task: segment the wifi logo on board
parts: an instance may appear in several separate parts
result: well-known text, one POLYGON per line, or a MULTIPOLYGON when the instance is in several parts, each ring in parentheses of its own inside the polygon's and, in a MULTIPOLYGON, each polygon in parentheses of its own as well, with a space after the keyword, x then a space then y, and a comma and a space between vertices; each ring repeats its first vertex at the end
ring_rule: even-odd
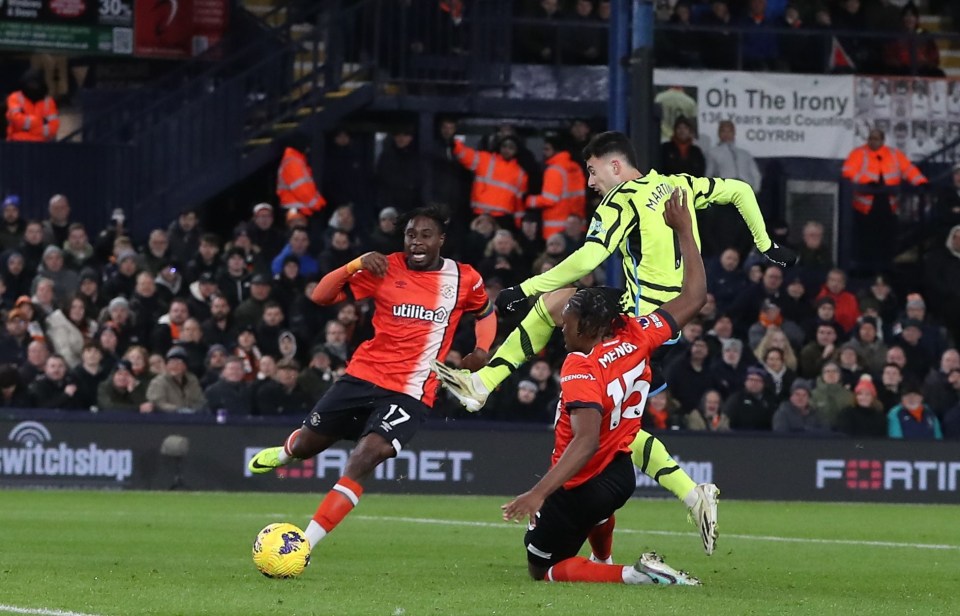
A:
POLYGON ((8 436, 8 440, 19 443, 26 446, 34 446, 41 445, 46 442, 50 441, 52 437, 49 431, 43 424, 33 421, 25 421, 18 424, 12 428, 8 436))

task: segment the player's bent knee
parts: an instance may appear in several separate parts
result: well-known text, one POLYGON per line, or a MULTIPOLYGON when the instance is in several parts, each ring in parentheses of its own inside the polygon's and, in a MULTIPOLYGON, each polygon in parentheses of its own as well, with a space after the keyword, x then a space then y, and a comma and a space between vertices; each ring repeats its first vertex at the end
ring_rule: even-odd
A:
POLYGON ((547 568, 537 565, 528 562, 528 573, 533 581, 544 581, 550 568, 547 568))
POLYGON ((570 287, 548 292, 542 295, 544 303, 552 318, 556 324, 562 323, 562 311, 571 297, 576 293, 577 289, 570 287))

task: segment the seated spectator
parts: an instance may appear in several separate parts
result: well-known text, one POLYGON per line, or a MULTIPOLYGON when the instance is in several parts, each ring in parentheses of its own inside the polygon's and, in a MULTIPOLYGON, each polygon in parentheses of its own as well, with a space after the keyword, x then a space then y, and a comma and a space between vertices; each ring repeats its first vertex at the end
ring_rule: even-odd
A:
MULTIPOLYGON (((271 264, 271 273, 276 276, 281 271, 284 258, 291 255, 297 258, 300 264, 300 274, 305 277, 311 277, 321 274, 319 262, 310 253, 310 238, 305 228, 295 227, 290 232, 288 242, 274 259, 271 264)), ((349 251, 349 236, 346 243, 349 251)))
POLYGON ((142 251, 137 260, 139 269, 146 271, 154 275, 158 274, 163 265, 171 261, 172 259, 169 248, 169 239, 166 231, 162 229, 155 229, 149 233, 147 245, 142 251))
MULTIPOLYGON (((927 310, 927 306, 923 297, 918 293, 912 293, 907 296, 903 318, 895 321, 890 321, 892 337, 898 336, 902 331, 903 325, 908 319, 917 320, 920 324, 921 334, 920 345, 924 350, 931 363, 938 359, 944 350, 948 348, 946 332, 927 310)), ((926 376, 924 372, 920 377, 926 376)))
MULTIPOLYGON (((116 262, 116 270, 107 276, 103 286, 103 294, 107 297, 119 297, 130 298, 133 294, 137 283, 136 278, 137 271, 136 253, 131 249, 122 251, 117 257, 116 262)), ((148 274, 152 279, 154 275, 148 274)))
POLYGON ((726 312, 736 299, 749 285, 745 274, 740 268, 740 256, 736 249, 728 248, 722 251, 718 259, 709 261, 708 270, 708 291, 714 295, 719 311, 726 312))
POLYGON ((251 278, 250 291, 250 296, 239 305, 234 311, 235 327, 242 328, 248 326, 254 326, 261 320, 264 308, 272 293, 272 280, 264 274, 256 274, 251 278))
POLYGON ((855 400, 854 404, 842 410, 837 419, 836 429, 847 436, 864 437, 887 437, 887 424, 886 411, 877 397, 876 389, 869 375, 864 375, 854 389, 855 400))
POLYGON ((37 271, 37 279, 48 279, 54 282, 54 293, 56 297, 61 298, 75 294, 79 286, 79 273, 65 267, 62 249, 56 246, 48 246, 43 253, 42 262, 37 271))
POLYGON ((855 386, 866 371, 861 365, 859 356, 854 346, 848 342, 841 346, 839 352, 837 361, 841 371, 841 383, 848 391, 852 391, 855 386))
POLYGON ((232 306, 237 306, 249 297, 251 276, 247 268, 243 253, 240 249, 231 248, 227 253, 225 265, 216 276, 216 282, 221 294, 229 301, 232 306))
POLYGON ((294 256, 289 256, 285 258, 280 274, 274 277, 273 286, 273 296, 280 305, 286 315, 290 313, 297 298, 303 291, 305 281, 300 274, 299 267, 299 262, 294 256))
MULTIPOLYGON (((960 402, 948 410, 944 414, 942 425, 944 438, 954 440, 960 439, 960 402)), ((956 375, 956 381, 957 389, 960 390, 960 371, 954 371, 951 376, 956 375)))
POLYGON ((285 319, 283 310, 279 303, 271 300, 265 304, 261 320, 257 324, 255 333, 259 349, 263 355, 270 355, 275 358, 279 358, 281 354, 279 348, 279 337, 281 333, 285 328, 285 319))
POLYGON ((661 173, 668 174, 680 174, 685 173, 696 176, 703 176, 705 172, 706 162, 703 152, 694 142, 694 131, 691 121, 683 116, 679 116, 674 123, 674 130, 672 139, 661 144, 660 161, 661 173))
POLYGON ((377 225, 365 240, 365 249, 386 255, 403 250, 403 240, 397 228, 398 212, 395 207, 385 207, 379 213, 377 225))
POLYGON ((497 224, 493 217, 485 214, 482 214, 473 219, 470 224, 470 230, 465 239, 462 255, 463 261, 476 267, 483 260, 485 251, 495 232, 498 228, 497 224))
POLYGON ((200 380, 200 385, 204 390, 211 385, 218 381, 226 360, 230 355, 225 345, 219 344, 212 344, 206 352, 205 369, 203 376, 200 380))
POLYGON ((816 329, 815 339, 802 348, 800 354, 800 364, 799 373, 802 378, 814 378, 820 371, 827 361, 836 361, 838 354, 836 345, 837 337, 837 329, 830 324, 822 322, 816 329))
POLYGON ((109 304, 110 319, 118 329, 118 334, 121 340, 121 347, 125 347, 131 344, 149 344, 155 327, 160 319, 169 310, 169 304, 163 301, 157 291, 154 276, 148 272, 140 272, 135 279, 135 287, 133 293, 128 302, 124 297, 114 297, 109 304), (118 315, 114 309, 123 308, 124 315, 118 315), (135 318, 127 318, 131 313, 136 314, 135 318))
POLYGON ((787 368, 792 371, 796 371, 798 367, 798 358, 787 336, 778 328, 770 327, 760 342, 754 350, 754 354, 757 360, 762 361, 769 349, 779 349, 782 353, 784 362, 787 368))
POLYGON ((911 440, 943 440, 940 423, 935 413, 926 405, 919 385, 914 381, 906 381, 902 388, 900 403, 892 408, 887 414, 889 438, 911 440))
POLYGON ((678 403, 668 390, 664 389, 654 395, 649 397, 643 419, 643 427, 647 430, 662 430, 675 429, 681 425, 683 418, 683 414, 678 403))
POLYGON ((4 199, 2 205, 2 221, 0 221, 0 251, 4 252, 14 250, 18 247, 21 242, 26 226, 26 222, 21 216, 21 201, 19 195, 7 195, 4 199))
POLYGON ((253 410, 253 399, 250 387, 244 380, 243 361, 237 356, 226 358, 219 380, 207 388, 204 393, 207 401, 206 409, 212 413, 225 408, 232 414, 245 416, 251 414, 253 410))
POLYGON ((63 298, 58 298, 54 290, 54 282, 46 278, 39 278, 35 280, 35 290, 33 295, 29 298, 36 311, 36 319, 40 320, 44 319, 58 309, 58 302, 63 298))
POLYGON ((548 409, 552 412, 556 408, 556 404, 559 394, 559 386, 549 361, 543 358, 535 358, 530 364, 527 379, 537 384, 536 403, 548 409))
POLYGON ((64 303, 64 307, 53 312, 46 320, 47 335, 54 352, 61 355, 71 369, 81 362, 81 353, 86 343, 92 340, 93 336, 97 329, 96 322, 87 316, 87 304, 80 296, 75 296, 64 303))
POLYGON ((16 251, 21 254, 25 261, 24 270, 31 279, 35 276, 41 263, 45 249, 48 245, 44 243, 43 234, 43 228, 40 222, 34 221, 29 221, 25 228, 21 242, 16 251))
POLYGON ((326 351, 333 357, 346 364, 352 352, 347 342, 346 328, 343 324, 336 320, 331 320, 326 323, 324 331, 324 338, 323 345, 326 351))
POLYGON ((96 344, 89 342, 83 346, 80 364, 69 371, 69 381, 77 385, 77 391, 73 397, 78 408, 87 409, 95 408, 97 404, 97 396, 99 384, 105 380, 108 374, 102 365, 102 352, 96 344))
POLYGON ((255 329, 251 324, 242 328, 238 331, 234 347, 233 354, 239 357, 243 360, 244 373, 246 382, 251 382, 258 379, 258 375, 262 367, 261 364, 263 359, 271 356, 262 354, 257 345, 257 341, 255 333, 255 329))
POLYGON ((873 375, 881 371, 885 362, 887 347, 879 337, 878 321, 875 317, 862 316, 853 336, 848 344, 854 349, 862 360, 864 369, 873 375))
POLYGON ((513 235, 509 230, 499 229, 493 236, 484 253, 484 258, 478 265, 477 269, 483 278, 496 276, 500 278, 505 286, 513 286, 526 279, 529 274, 529 263, 525 260, 513 235))
POLYGON ((824 241, 824 225, 817 221, 808 221, 804 226, 802 232, 802 245, 798 251, 799 259, 797 265, 804 286, 811 289, 819 289, 824 283, 828 273, 834 268, 834 264, 829 247, 824 241))
POLYGON ((106 412, 115 411, 123 411, 147 413, 153 411, 153 404, 147 401, 147 381, 138 379, 133 375, 131 363, 125 359, 119 361, 113 371, 108 378, 99 384, 97 392, 97 405, 100 411, 106 412))
POLYGON ((739 339, 729 338, 722 343, 722 349, 718 356, 712 363, 709 369, 710 387, 718 391, 724 399, 741 389, 746 373, 747 364, 742 355, 743 344, 739 339))
POLYGON ((299 366, 295 360, 284 360, 276 363, 276 376, 257 389, 255 403, 256 415, 303 415, 311 410, 313 402, 309 397, 304 389, 298 385, 297 381, 299 370, 299 366))
POLYGON ((32 340, 28 331, 28 324, 22 312, 18 309, 13 309, 7 314, 5 332, 0 338, 0 364, 8 364, 19 365, 26 361, 28 346, 32 340))
POLYGON ((43 375, 29 385, 28 390, 30 401, 30 406, 34 408, 49 409, 74 410, 80 408, 75 397, 78 387, 67 379, 67 364, 62 356, 54 354, 49 356, 45 363, 43 375))
POLYGON ((894 337, 893 344, 900 348, 905 357, 906 363, 903 370, 917 380, 922 380, 929 372, 933 363, 933 359, 928 353, 928 349, 920 343, 923 335, 923 324, 915 319, 907 318, 899 322, 900 333, 894 337))
POLYGON ((944 73, 940 66, 940 55, 935 39, 919 37, 927 32, 920 26, 920 15, 915 5, 911 2, 903 6, 901 11, 902 29, 902 36, 886 44, 883 50, 883 58, 885 73, 902 75, 917 74, 925 76, 943 77, 944 73))
POLYGON ((960 353, 955 349, 948 349, 942 354, 938 369, 930 370, 923 384, 923 397, 932 410, 940 416, 959 401, 957 396, 958 392, 952 381, 958 378, 952 373, 960 371, 960 353))
POLYGON ((29 386, 36 380, 43 375, 50 352, 48 345, 44 341, 32 340, 27 347, 27 361, 20 365, 18 371, 25 386, 29 386))
POLYGON ((778 400, 782 401, 788 397, 788 393, 793 382, 797 377, 796 373, 787 366, 784 361, 784 354, 782 350, 775 347, 771 347, 765 352, 762 366, 766 373, 766 379, 768 387, 771 392, 778 400))
POLYGON ((197 377, 188 371, 187 366, 188 354, 179 346, 174 346, 166 352, 165 374, 158 375, 151 380, 147 390, 147 400, 153 404, 155 411, 171 413, 194 413, 205 407, 206 401, 197 377))
POLYGON ((67 240, 62 246, 63 250, 64 265, 68 269, 78 273, 87 267, 96 266, 93 247, 88 240, 86 229, 82 223, 73 223, 69 225, 67 240))
POLYGON ((724 404, 723 413, 729 417, 731 428, 735 430, 758 430, 767 431, 771 429, 773 415, 777 407, 778 399, 766 388, 765 372, 761 367, 751 366, 747 370, 743 389, 731 395, 724 404))
POLYGON ((210 317, 201 324, 204 342, 213 345, 218 344, 228 347, 234 343, 236 336, 234 330, 230 304, 223 295, 212 295, 210 302, 210 317))
POLYGON ((556 62, 559 50, 557 46, 561 41, 556 24, 565 17, 557 0, 541 0, 535 4, 531 3, 524 7, 522 16, 535 21, 516 26, 514 30, 514 47, 517 61, 525 63, 550 64, 556 62))
MULTIPOLYGON (((200 237, 199 248, 186 265, 185 280, 188 284, 196 280, 205 272, 215 276, 221 265, 220 253, 221 247, 220 237, 212 233, 205 233, 200 237)), ((175 258, 177 257, 172 252, 174 259, 167 263, 181 264, 185 262, 175 258)))
POLYGON ((668 383, 682 384, 683 386, 675 387, 671 393, 680 405, 681 413, 685 414, 696 409, 704 393, 710 386, 710 375, 707 369, 707 362, 709 358, 709 350, 705 340, 698 338, 691 341, 687 356, 666 369, 665 376, 668 383))
POLYGON ((208 273, 203 273, 196 282, 189 284, 188 313, 199 322, 203 322, 210 317, 210 309, 209 305, 211 297, 218 292, 218 287, 213 277, 208 273))
MULTIPOLYGON (((327 245, 321 253, 319 259, 319 274, 324 275, 345 265, 361 254, 351 242, 350 235, 345 231, 337 229, 331 233, 329 241, 327 245)), ((303 276, 312 276, 316 273, 310 272, 303 272, 303 276)))
POLYGON ((5 267, 2 273, 2 279, 5 286, 5 291, 2 295, 3 300, 12 305, 19 296, 29 296, 30 292, 30 287, 33 276, 24 270, 25 264, 23 255, 15 251, 6 254, 4 261, 5 267))
POLYGON ((186 263, 198 252, 202 231, 198 223, 197 212, 191 208, 181 212, 176 220, 171 223, 167 230, 171 257, 181 263, 186 263))
POLYGON ((78 294, 87 302, 89 311, 93 315, 97 315, 107 304, 108 298, 105 298, 100 292, 100 272, 91 268, 84 268, 80 273, 80 280, 78 290, 78 294))
POLYGON ((828 297, 835 302, 835 318, 845 334, 850 334, 860 315, 859 305, 855 296, 846 289, 846 274, 842 270, 834 269, 829 271, 823 287, 818 295, 817 299, 828 297))
POLYGON ((538 402, 537 397, 539 390, 536 383, 528 379, 522 379, 513 387, 503 387, 499 397, 500 402, 496 406, 496 411, 486 417, 490 419, 504 421, 545 424, 553 421, 554 412, 543 404, 538 402))
POLYGON ((755 349, 771 327, 778 328, 786 335, 792 347, 801 348, 804 338, 804 333, 799 325, 783 317, 780 306, 766 298, 761 305, 758 322, 753 324, 748 331, 748 344, 755 349))
POLYGON ((121 358, 122 353, 118 347, 119 338, 114 327, 108 323, 100 326, 95 334, 93 342, 101 349, 103 355, 102 364, 107 373, 112 372, 118 362, 121 358))
POLYGON ((315 346, 312 351, 310 363, 299 375, 297 381, 299 385, 311 399, 318 400, 333 385, 335 378, 331 356, 322 346, 315 346))
POLYGON ((207 344, 202 340, 202 331, 199 322, 193 318, 189 318, 183 322, 180 333, 180 337, 176 344, 187 353, 187 360, 186 360, 188 371, 199 378, 204 376, 206 368, 206 359, 208 348, 207 344))
POLYGON ((708 32, 701 33, 700 38, 701 56, 706 67, 715 70, 732 70, 737 68, 739 49, 739 34, 724 27, 731 25, 732 19, 728 0, 711 0, 711 11, 703 20, 704 25, 715 26, 708 32))
MULTIPOLYGON (((807 332, 813 329, 813 324, 816 320, 816 313, 806 293, 806 288, 803 282, 796 273, 792 273, 787 279, 785 286, 786 293, 780 296, 778 304, 785 319, 791 320, 803 329, 805 338, 807 332)), ((798 348, 802 347, 801 343, 798 348)))
POLYGON ((174 298, 170 304, 167 314, 161 316, 153 327, 150 338, 152 351, 165 354, 173 345, 181 339, 183 325, 190 316, 187 301, 183 298, 174 298))
POLYGON ((295 360, 300 364, 300 357, 302 353, 299 350, 301 347, 294 333, 289 330, 282 330, 278 337, 278 361, 287 360, 295 360))
POLYGON ((247 234, 258 256, 256 268, 260 271, 268 270, 273 259, 283 248, 285 240, 282 232, 274 226, 275 219, 273 206, 268 203, 258 203, 253 208, 253 218, 247 225, 247 234))
POLYGON ((836 362, 830 361, 823 365, 815 386, 811 393, 810 402, 827 426, 834 427, 841 411, 851 405, 855 401, 851 391, 845 388, 841 380, 841 368, 836 362))
POLYGON ((725 432, 730 430, 730 420, 721 410, 722 399, 720 393, 712 389, 705 392, 698 408, 686 415, 686 426, 688 430, 715 432, 725 432))
POLYGON ((175 297, 182 297, 186 287, 205 276, 212 276, 211 272, 207 270, 202 271, 191 281, 187 281, 185 286, 185 279, 181 272, 182 267, 178 262, 170 261, 162 266, 154 279, 157 292, 162 301, 169 304, 175 297))
POLYGON ((593 0, 576 0, 574 7, 574 13, 570 19, 573 23, 572 27, 565 29, 562 42, 562 56, 565 64, 605 64, 606 50, 606 43, 603 29, 596 27, 601 23, 595 14, 593 0))
MULTIPOLYGON (((733 323, 729 315, 725 314, 718 314, 704 337, 710 350, 711 357, 720 357, 723 344, 728 340, 735 339, 733 329, 733 323)), ((746 357, 741 351, 741 357, 746 361, 746 357)))
POLYGON ((811 388, 809 382, 803 379, 798 379, 791 385, 789 399, 782 402, 773 417, 772 428, 774 432, 790 433, 823 434, 830 431, 827 423, 810 403, 811 388))
POLYGON ((23 409, 31 407, 31 401, 30 396, 20 374, 15 365, 8 364, 0 366, 0 407, 7 409, 23 409))
POLYGON ((693 32, 687 29, 691 25, 691 8, 687 0, 680 0, 673 6, 673 12, 669 18, 669 23, 678 29, 661 30, 655 33, 655 48, 657 60, 657 66, 665 66, 687 68, 697 68, 702 66, 699 49, 699 32, 693 32))
MULTIPOLYGON (((752 268, 753 275, 760 274, 760 281, 754 281, 731 305, 729 312, 734 319, 735 328, 739 332, 746 332, 755 319, 765 298, 779 305, 783 291, 783 270, 778 266, 771 264, 761 271, 759 264, 752 268)), ((747 277, 750 279, 750 272, 747 277)))

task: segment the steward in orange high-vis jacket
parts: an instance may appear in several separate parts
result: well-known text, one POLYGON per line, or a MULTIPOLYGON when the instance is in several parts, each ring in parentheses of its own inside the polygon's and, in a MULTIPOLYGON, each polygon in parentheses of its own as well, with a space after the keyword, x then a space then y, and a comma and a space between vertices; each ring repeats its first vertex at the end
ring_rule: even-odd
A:
POLYGON ((543 223, 543 238, 548 238, 555 233, 563 233, 568 216, 574 214, 585 219, 586 199, 586 180, 581 167, 562 146, 560 140, 555 137, 546 137, 543 150, 546 168, 544 172, 542 187, 540 195, 531 195, 527 197, 526 204, 527 209, 538 209, 542 211, 543 223))
POLYGON ((47 95, 47 87, 42 71, 33 68, 24 74, 21 80, 22 89, 9 95, 6 101, 7 141, 51 142, 56 140, 60 123, 56 104, 52 97, 47 95))
POLYGON ((857 261, 856 269, 861 276, 883 273, 888 269, 895 252, 892 247, 896 245, 898 198, 895 190, 904 180, 913 185, 926 184, 927 180, 899 149, 884 145, 885 136, 882 130, 872 129, 866 144, 853 150, 844 163, 842 176, 855 184, 877 188, 886 187, 891 192, 879 193, 854 192, 852 200, 857 261))
POLYGON ((508 135, 499 141, 496 154, 466 147, 460 140, 455 140, 453 152, 457 160, 474 174, 474 180, 471 192, 471 207, 474 215, 487 214, 493 216, 503 226, 516 226, 523 214, 523 195, 527 192, 528 180, 527 175, 520 166, 516 159, 519 144, 514 137, 508 135))
POLYGON ((301 133, 295 133, 284 140, 285 150, 278 170, 276 190, 281 208, 285 210, 288 219, 297 215, 308 217, 322 209, 326 205, 326 201, 317 188, 312 170, 307 160, 310 144, 309 137, 301 133))

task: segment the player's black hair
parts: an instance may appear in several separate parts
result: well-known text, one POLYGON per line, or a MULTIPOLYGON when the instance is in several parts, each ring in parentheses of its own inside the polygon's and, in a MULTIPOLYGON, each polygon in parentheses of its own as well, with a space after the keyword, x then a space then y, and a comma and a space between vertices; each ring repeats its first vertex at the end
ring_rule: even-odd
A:
POLYGON ((621 290, 605 287, 591 287, 579 290, 568 300, 566 310, 577 314, 579 318, 578 334, 590 338, 598 337, 603 338, 613 334, 625 326, 625 320, 620 307, 621 290))
POLYGON ((420 216, 430 218, 436 222, 441 234, 445 234, 449 218, 449 214, 444 206, 439 204, 430 204, 432 205, 423 206, 402 214, 398 222, 398 229, 405 229, 408 223, 415 218, 420 216))
POLYGON ((592 157, 602 157, 614 153, 623 155, 631 166, 637 167, 637 157, 634 146, 627 135, 623 133, 615 131, 608 131, 593 136, 582 151, 583 159, 587 160, 592 157))

